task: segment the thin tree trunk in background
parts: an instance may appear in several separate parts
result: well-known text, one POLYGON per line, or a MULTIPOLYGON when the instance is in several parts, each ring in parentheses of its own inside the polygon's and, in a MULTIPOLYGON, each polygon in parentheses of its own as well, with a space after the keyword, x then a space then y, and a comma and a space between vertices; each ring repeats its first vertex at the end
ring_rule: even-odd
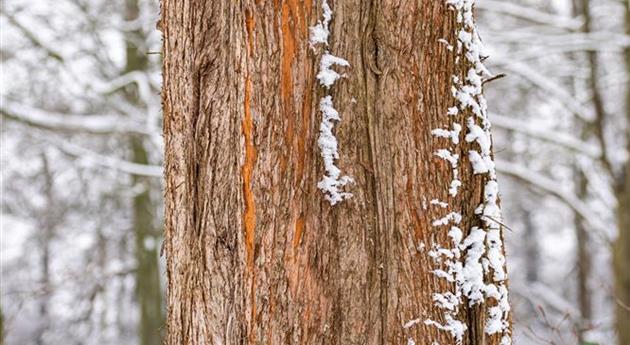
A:
MULTIPOLYGON (((605 130, 605 122, 608 117, 604 105, 604 101, 600 88, 598 64, 598 54, 595 50, 586 52, 590 74, 588 81, 590 87, 595 117, 594 121, 585 125, 585 131, 592 134, 598 139, 602 151, 600 162, 612 182, 617 201, 618 221, 617 225, 619 236, 613 255, 613 259, 615 286, 615 295, 622 294, 620 300, 630 301, 630 274, 625 272, 630 252, 620 248, 629 248, 629 239, 627 233, 630 229, 630 223, 625 219, 630 209, 630 202, 623 200, 627 197, 617 180, 616 172, 608 157, 608 153, 605 130), (619 261, 620 257, 627 261, 619 261)), ((579 302, 583 322, 588 322, 592 312, 591 299, 587 289, 587 280, 591 265, 591 256, 588 252, 588 247, 587 243, 588 235, 582 222, 578 220, 577 229, 578 242, 579 274, 579 284, 578 288, 579 302)), ((616 319, 619 336, 619 344, 628 344, 630 340, 630 317, 627 311, 621 313, 617 307, 616 319)), ((583 33, 592 33, 592 17, 590 5, 590 0, 581 0, 580 5, 581 14, 584 20, 583 33)), ((578 177, 578 196, 583 199, 587 194, 587 184, 585 175, 580 171, 578 177)), ((580 329, 579 336, 581 341, 586 339, 582 339, 584 329, 580 329)), ((630 72, 630 56, 627 56, 628 69, 630 72)), ((627 108, 630 109, 630 100, 627 108)), ((626 55, 630 54, 626 50, 626 55)), ((630 90, 628 98, 630 99, 630 90)))
MULTIPOLYGON (((35 338, 36 344, 41 345, 46 344, 45 336, 51 322, 49 312, 51 293, 50 269, 51 249, 51 242, 53 238, 57 221, 55 212, 47 212, 40 215, 38 227, 40 231, 38 235, 38 244, 40 256, 40 274, 39 287, 42 292, 39 298, 39 312, 38 319, 39 327, 35 338)), ((42 166, 42 173, 44 180, 44 191, 45 203, 51 209, 56 202, 54 195, 54 182, 46 154, 41 154, 42 166)))
MULTIPOLYGON (((464 81, 469 67, 465 62, 455 63, 456 55, 440 39, 455 43, 457 11, 447 9, 446 1, 431 0, 406 2, 332 1, 334 15, 328 49, 351 64, 330 91, 319 86, 316 78, 322 49, 309 47, 309 29, 323 16, 319 1, 186 1, 162 0, 160 28, 164 35, 163 95, 165 152, 165 248, 168 280, 166 344, 407 344, 457 343, 450 334, 424 322, 427 318, 445 324, 444 311, 435 306, 434 293, 454 290, 452 285, 432 272, 436 267, 428 252, 435 245, 451 248, 448 230, 431 224, 453 210, 462 214, 461 230, 483 225, 474 211, 484 200, 485 175, 473 175, 467 152, 477 146, 463 141, 453 149, 460 156, 459 177, 463 184, 456 197, 449 196, 448 186, 453 178, 452 165, 433 154, 444 147, 447 139, 431 137, 432 128, 449 128, 454 120, 464 124, 469 111, 450 117, 445 112, 456 104, 451 91, 454 74, 464 81), (321 119, 318 100, 330 93, 342 119, 335 128, 340 157, 336 164, 356 182, 347 188, 354 197, 331 207, 316 186, 325 173, 317 144, 321 119), (446 209, 430 202, 433 198, 449 202, 446 209)), ((463 344, 500 344, 501 334, 485 335, 486 308, 495 305, 493 301, 471 307, 464 301, 457 317, 468 326, 463 344)))
MULTIPOLYGON (((616 310, 616 326, 619 338, 618 345, 630 344, 630 270, 628 266, 630 262, 630 162, 626 162, 623 168, 620 182, 616 192, 618 203, 617 213, 619 234, 615 244, 613 257, 614 263, 615 291, 615 298, 617 299, 616 310)), ((625 8, 625 16, 626 34, 630 34, 630 3, 624 0, 625 8)), ((626 99, 626 123, 630 124, 630 89, 628 89, 626 99)), ((630 48, 626 48, 624 52, 627 75, 630 76, 630 48)), ((626 130, 627 148, 627 152, 630 152, 630 125, 626 130)))
MULTIPOLYGON (((584 219, 578 213, 574 213, 574 222, 576 241, 575 265, 577 270, 577 298, 580 314, 576 324, 578 343, 582 344, 589 339, 584 338, 585 332, 591 327, 592 313, 592 298, 588 283, 591 276, 592 260, 588 244, 589 240, 588 231, 584 223, 584 219)), ((590 87, 595 106, 595 111, 599 119, 604 118, 603 100, 599 91, 597 63, 597 56, 595 52, 587 52, 587 56, 590 72, 588 83, 590 87)), ((589 33, 591 29, 590 1, 586 0, 572 1, 573 18, 584 17, 583 32, 589 33)), ((575 185, 575 195, 581 200, 588 200, 588 181, 578 161, 574 161, 575 185)), ((581 133, 581 139, 587 142, 593 131, 593 125, 588 123, 579 123, 577 128, 581 133)), ((572 59, 579 59, 575 55, 571 54, 572 59)), ((601 119, 599 125, 602 125, 601 119)))
POLYGON ((4 342, 5 336, 5 328, 4 317, 4 313, 1 303, 0 305, 0 345, 4 345, 6 343, 4 342))
POLYGON ((524 235, 523 233, 525 248, 525 256, 526 260, 525 264, 526 268, 526 279, 528 283, 535 283, 539 281, 540 259, 540 251, 538 237, 539 236, 537 227, 532 220, 532 214, 529 208, 523 208, 522 211, 524 222, 524 235))
MULTIPOLYGON (((154 345, 162 343, 163 311, 159 264, 159 244, 158 207, 150 192, 157 188, 151 179, 143 176, 132 175, 132 186, 141 188, 141 191, 134 196, 132 212, 135 247, 136 270, 135 279, 136 284, 135 291, 139 314, 138 335, 140 345, 154 345)), ((126 42, 126 64, 125 73, 136 71, 145 71, 148 67, 148 59, 145 52, 138 49, 138 43, 147 41, 140 28, 127 33, 126 42)), ((133 162, 139 164, 146 165, 150 163, 147 151, 145 147, 144 138, 137 136, 132 136, 129 140, 133 162)), ((137 0, 126 0, 126 20, 133 22, 139 19, 139 5, 137 0)), ((129 87, 125 90, 125 97, 132 103, 138 104, 138 109, 146 109, 139 98, 137 88, 129 87)))
MULTIPOLYGON (((133 198, 133 224, 135 241, 136 273, 136 296, 140 313, 139 328, 140 345, 146 345, 162 344, 161 330, 163 325, 162 296, 158 258, 159 238, 156 229, 157 208, 150 195, 152 184, 149 178, 136 176, 134 174, 133 180, 134 186, 142 186, 143 190, 133 198)), ((140 164, 148 164, 147 153, 140 138, 131 138, 134 162, 140 164)))
MULTIPOLYGON (((578 303, 580 314, 580 319, 577 327, 579 344, 583 344, 586 339, 584 339, 584 332, 591 328, 592 313, 591 294, 588 283, 591 275, 591 255, 588 246, 589 239, 587 230, 583 223, 583 218, 576 214, 574 220, 576 236, 576 258, 575 262, 577 270, 577 287, 578 303)), ((581 200, 587 199, 587 181, 582 170, 578 168, 576 180, 577 189, 576 194, 581 200)))

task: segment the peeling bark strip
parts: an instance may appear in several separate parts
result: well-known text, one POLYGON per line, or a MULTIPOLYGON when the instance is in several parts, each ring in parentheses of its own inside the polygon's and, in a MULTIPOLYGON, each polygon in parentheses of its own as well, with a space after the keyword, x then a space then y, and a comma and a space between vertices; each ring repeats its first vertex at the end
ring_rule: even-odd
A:
MULTIPOLYGON (((505 299, 492 297, 491 283, 501 295, 506 283, 494 255, 502 253, 500 228, 490 221, 498 204, 494 178, 481 167, 492 154, 485 141, 489 127, 470 105, 463 105, 455 94, 477 84, 470 72, 478 67, 466 57, 471 47, 456 44, 468 19, 472 20, 471 2, 453 2, 428 0, 408 1, 295 1, 161 0, 161 20, 164 37, 163 94, 165 153, 165 243, 168 278, 166 344, 433 344, 458 344, 458 333, 444 327, 452 320, 462 324, 461 344, 498 344, 509 331, 509 314, 495 311, 505 299), (325 201, 318 186, 323 175, 342 182, 341 171, 353 177, 352 199, 330 193, 325 201), (481 266, 484 275, 466 288, 451 273, 445 259, 449 252, 451 262, 471 268, 481 266), (322 169, 321 138, 331 135, 343 154, 326 153, 322 169), (457 301, 457 310, 449 315, 442 308, 457 301), (488 328, 499 313, 501 329, 488 328), (452 192, 455 168, 460 185, 452 192), (434 258, 441 258, 443 265, 435 267, 434 258), (344 202, 330 208, 331 199, 344 202)), ((475 87, 471 97, 481 106, 481 91, 475 87)))

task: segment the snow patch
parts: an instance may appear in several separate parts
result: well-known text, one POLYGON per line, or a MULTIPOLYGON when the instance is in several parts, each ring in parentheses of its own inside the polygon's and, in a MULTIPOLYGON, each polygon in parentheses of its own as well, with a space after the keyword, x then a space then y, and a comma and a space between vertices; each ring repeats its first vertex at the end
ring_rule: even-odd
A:
POLYGON ((446 138, 451 139, 452 143, 456 145, 459 144, 459 135, 462 129, 462 127, 460 124, 454 123, 452 129, 453 130, 448 130, 439 128, 432 130, 432 134, 436 137, 446 138))
POLYGON ((326 96, 320 100, 320 108, 323 118, 320 127, 320 135, 318 140, 318 144, 323 158, 326 174, 322 180, 317 185, 325 194, 325 198, 333 205, 351 197, 351 193, 339 191, 341 187, 353 182, 353 178, 346 176, 341 176, 341 171, 335 164, 335 160, 339 158, 338 151, 338 143, 336 138, 333 133, 334 121, 341 121, 338 113, 334 107, 331 96, 326 96))
POLYGON ((315 26, 310 28, 310 42, 313 47, 318 44, 328 45, 329 28, 329 24, 332 19, 332 11, 327 2, 327 0, 322 0, 323 20, 318 21, 318 22, 315 26))
MULTIPOLYGON (((353 194, 343 191, 343 187, 354 182, 352 178, 348 176, 342 176, 341 170, 336 166, 335 161, 339 159, 338 148, 338 142, 333 131, 336 122, 342 121, 338 112, 334 107, 333 100, 331 95, 327 95, 320 100, 319 107, 322 116, 322 120, 320 124, 320 134, 318 139, 318 143, 324 163, 326 174, 316 186, 324 193, 325 197, 333 206, 342 201, 351 198, 353 194)), ((337 80, 343 76, 333 69, 334 66, 349 67, 349 63, 345 59, 332 55, 326 50, 320 60, 320 69, 316 77, 322 86, 329 90, 337 80)), ((310 42, 313 47, 318 44, 323 44, 328 46, 329 26, 333 13, 326 0, 322 0, 323 18, 315 26, 310 28, 310 42)))
POLYGON ((464 334, 467 329, 466 325, 460 321, 455 319, 450 315, 445 315, 446 324, 441 324, 435 321, 431 320, 425 320, 425 325, 431 325, 436 327, 441 330, 449 332, 456 340, 458 345, 462 343, 464 334))
POLYGON ((349 67, 349 63, 345 59, 337 57, 332 55, 328 52, 325 52, 320 61, 320 70, 316 76, 319 81, 321 85, 329 89, 342 75, 338 73, 331 68, 336 65, 344 67, 349 67))

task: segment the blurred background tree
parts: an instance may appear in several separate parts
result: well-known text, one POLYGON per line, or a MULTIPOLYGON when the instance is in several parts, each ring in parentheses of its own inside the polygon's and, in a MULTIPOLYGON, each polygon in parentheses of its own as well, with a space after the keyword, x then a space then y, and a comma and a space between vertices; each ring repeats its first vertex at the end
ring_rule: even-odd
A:
POLYGON ((160 131, 159 71, 160 55, 151 55, 151 47, 160 47, 159 36, 155 29, 157 2, 140 0, 103 1, 78 1, 43 2, 3 1, 2 32, 3 86, 2 90, 3 258, 2 302, 8 316, 5 327, 8 344, 51 344, 64 343, 93 344, 119 343, 160 344, 163 315, 159 252, 161 232, 161 212, 160 167, 162 146, 160 131))
MULTIPOLYGON (((160 109, 160 36, 155 27, 158 16, 157 0, 77 0, 43 1, 3 0, 0 18, 2 75, 1 100, 2 245, 1 326, 7 344, 159 344, 164 277, 160 258, 162 199, 160 183, 162 149, 160 109)), ((490 56, 487 63, 493 72, 508 76, 485 85, 493 123, 506 223, 513 231, 508 232, 508 267, 511 277, 517 344, 594 344, 630 344, 630 169, 628 162, 630 110, 630 10, 628 0, 478 0, 478 22, 490 56)))

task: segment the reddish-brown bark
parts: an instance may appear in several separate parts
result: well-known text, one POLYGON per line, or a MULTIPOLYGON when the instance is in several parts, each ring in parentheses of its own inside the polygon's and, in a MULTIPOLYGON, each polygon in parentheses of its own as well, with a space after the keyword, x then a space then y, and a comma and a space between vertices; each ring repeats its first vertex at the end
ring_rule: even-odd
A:
MULTIPOLYGON (((165 249, 169 273, 167 344, 405 344, 410 337, 418 344, 455 344, 451 335, 421 323, 406 329, 402 325, 416 318, 442 321, 443 313, 432 302, 432 293, 453 288, 430 272, 435 264, 418 245, 450 244, 446 231, 432 227, 431 221, 444 216, 442 208, 424 207, 433 198, 447 201, 463 215, 462 230, 480 224, 473 211, 481 201, 485 177, 473 175, 466 157, 471 144, 461 144, 456 148, 461 157, 460 178, 464 185, 455 199, 446 192, 453 175, 449 164, 432 154, 445 143, 431 137, 431 130, 465 118, 446 117, 446 109, 456 104, 451 94, 451 75, 463 75, 467 66, 455 64, 455 54, 437 41, 442 38, 455 42, 456 14, 442 1, 329 1, 334 10, 329 50, 351 63, 331 92, 342 120, 335 128, 340 155, 337 165, 356 182, 348 188, 355 196, 332 208, 316 185, 325 173, 317 144, 321 117, 317 104, 326 91, 316 81, 321 48, 310 47, 308 28, 316 23, 322 12, 320 2, 282 1, 162 0, 161 28, 164 34, 164 133, 166 145, 166 212, 165 249)), ((464 344, 497 344, 499 339, 483 337, 483 316, 464 306, 459 316, 471 327, 464 344)))

